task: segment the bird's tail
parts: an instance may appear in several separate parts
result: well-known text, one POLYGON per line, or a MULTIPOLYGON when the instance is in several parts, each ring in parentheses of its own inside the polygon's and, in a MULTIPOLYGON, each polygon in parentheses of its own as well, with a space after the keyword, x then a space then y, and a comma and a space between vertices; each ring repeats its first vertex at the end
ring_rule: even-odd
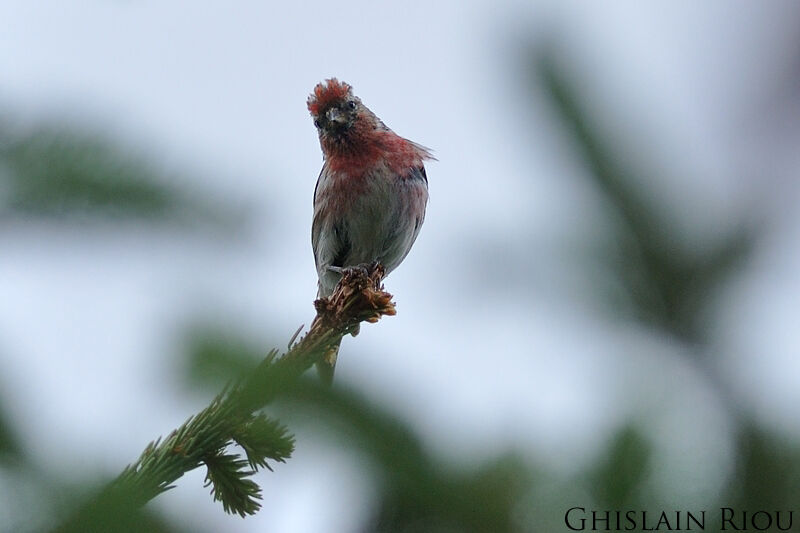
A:
POLYGON ((338 354, 341 342, 341 338, 328 347, 321 360, 316 363, 316 367, 321 380, 326 386, 331 386, 333 382, 335 367, 338 354))

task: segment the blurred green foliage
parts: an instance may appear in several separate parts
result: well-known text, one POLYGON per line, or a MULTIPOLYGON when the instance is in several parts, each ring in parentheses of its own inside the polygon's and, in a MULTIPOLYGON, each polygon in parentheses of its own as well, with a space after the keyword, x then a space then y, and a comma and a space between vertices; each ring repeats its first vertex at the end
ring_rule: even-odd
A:
POLYGON ((6 191, 6 208, 26 213, 65 216, 95 211, 114 212, 151 217, 168 215, 183 201, 180 195, 155 179, 153 172, 140 162, 134 160, 103 140, 52 129, 43 129, 20 139, 3 143, 0 158, 3 162, 6 191))
POLYGON ((237 228, 244 220, 248 210, 220 197, 212 199, 180 187, 174 175, 167 175, 147 158, 122 148, 119 141, 91 132, 56 124, 41 125, 23 133, 18 133, 0 124, 0 215, 6 218, 33 217, 55 220, 105 221, 111 219, 127 219, 152 222, 190 222, 225 228, 237 228))
MULTIPOLYGON (((98 484, 92 487, 80 486, 77 489, 82 498, 71 502, 66 507, 47 510, 54 514, 55 526, 48 530, 59 533, 83 533, 92 532, 115 533, 142 532, 165 533, 177 533, 188 532, 188 530, 162 516, 150 507, 141 507, 139 495, 127 490, 116 491, 112 493, 104 492, 104 486, 98 484), (57 524, 62 514, 71 518, 67 521, 57 524)), ((12 531, 19 531, 18 527, 12 531)))
POLYGON ((511 453, 478 465, 454 465, 444 457, 431 454, 420 439, 406 424, 390 414, 375 407, 369 399, 343 387, 327 388, 309 379, 303 386, 292 390, 288 400, 298 402, 318 416, 321 424, 328 425, 339 432, 339 438, 346 440, 349 447, 355 447, 370 463, 380 488, 377 507, 370 523, 365 525, 364 532, 410 532, 415 531, 438 532, 460 531, 465 532, 497 532, 528 531, 527 527, 516 520, 516 509, 530 489, 531 477, 523 460, 511 453))
MULTIPOLYGON (((796 510, 800 500, 800 444, 778 437, 762 430, 757 426, 756 421, 749 421, 741 428, 738 444, 739 470, 729 486, 724 502, 732 502, 726 506, 737 509, 796 510)), ((791 531, 798 531, 800 524, 795 523, 795 528, 791 531)))
MULTIPOLYGON (((346 443, 348 449, 355 450, 367 460, 380 487, 379 503, 372 521, 363 530, 373 532, 428 531, 465 531, 476 532, 525 531, 514 519, 514 508, 530 488, 531 479, 524 461, 512 452, 482 465, 453 466, 445 458, 432 455, 420 439, 406 424, 389 413, 375 407, 375 402, 340 384, 333 388, 321 385, 314 375, 297 385, 286 390, 281 398, 290 424, 296 407, 311 411, 309 419, 318 421, 316 428, 329 439, 333 435, 346 443)), ((208 325, 206 329, 196 325, 189 328, 186 375, 191 376, 190 385, 213 391, 229 379, 237 379, 252 370, 261 358, 255 341, 240 333, 237 338, 231 331, 208 325)))
POLYGON ((72 216, 97 212, 107 215, 116 214, 138 215, 144 217, 164 216, 176 209, 183 200, 180 194, 166 186, 143 162, 135 160, 107 141, 82 133, 54 127, 43 127, 32 133, 16 138, 6 131, 0 142, 0 172, 3 194, 3 210, 26 214, 56 216, 72 216))
POLYGON ((611 442, 605 456, 599 460, 593 471, 589 473, 590 490, 594 500, 603 509, 641 509, 643 503, 639 497, 639 493, 649 472, 650 446, 634 426, 629 426, 620 429, 611 442))
MULTIPOLYGON (((709 344, 708 323, 704 318, 731 275, 744 267, 760 237, 760 230, 742 219, 736 231, 710 249, 694 252, 672 222, 659 217, 660 209, 645 199, 646 180, 631 170, 634 166, 617 154, 625 152, 610 145, 605 129, 593 120, 589 99, 566 74, 557 52, 551 45, 535 46, 530 55, 533 87, 547 97, 573 141, 576 153, 586 164, 588 178, 605 201, 608 224, 615 232, 612 242, 621 243, 617 249, 603 249, 602 263, 621 283, 630 313, 626 318, 646 328, 656 328, 667 336, 684 345, 710 387, 724 404, 735 427, 735 468, 719 498, 718 505, 737 509, 774 511, 795 509, 800 497, 800 443, 779 440, 743 410, 735 392, 730 389, 719 368, 707 361, 706 354, 714 350, 709 344)), ((611 445, 608 456, 587 472, 590 490, 597 509, 665 509, 657 495, 642 490, 649 473, 648 461, 653 451, 634 426, 620 428, 611 445)), ((705 531, 720 531, 719 513, 712 513, 705 531)), ((615 295, 606 294, 610 304, 607 309, 619 309, 615 295)), ((796 520, 791 531, 800 531, 800 525, 796 520)))
POLYGON ((205 391, 219 390, 228 383, 242 378, 254 369, 264 356, 263 346, 240 332, 207 322, 199 322, 188 327, 183 340, 184 350, 187 355, 184 373, 190 386, 198 387, 205 391))
POLYGON ((10 422, 6 417, 5 411, 0 410, 0 463, 5 459, 18 457, 21 453, 20 445, 10 422))
POLYGON ((609 224, 616 231, 615 240, 620 244, 617 250, 602 250, 604 258, 625 290, 625 297, 636 320, 652 325, 681 340, 692 342, 703 342, 706 328, 701 320, 703 307, 709 303, 715 291, 748 257, 756 237, 756 230, 742 222, 739 229, 725 240, 698 255, 682 244, 685 239, 675 227, 675 222, 661 218, 657 206, 649 204, 644 193, 645 177, 636 175, 631 165, 622 160, 608 144, 607 137, 591 120, 576 88, 570 84, 556 63, 556 54, 546 48, 534 50, 534 83, 546 93, 575 144, 576 154, 584 160, 595 188, 604 197, 609 224))

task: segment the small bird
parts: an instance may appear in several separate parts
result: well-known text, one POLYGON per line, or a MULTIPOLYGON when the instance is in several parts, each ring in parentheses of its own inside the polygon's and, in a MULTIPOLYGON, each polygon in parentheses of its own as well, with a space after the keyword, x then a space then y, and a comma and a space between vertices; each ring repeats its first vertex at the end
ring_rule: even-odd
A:
MULTIPOLYGON (((343 268, 380 263, 387 275, 401 263, 411 249, 424 220, 428 194, 428 183, 423 161, 435 159, 428 149, 397 135, 355 96, 350 85, 332 78, 316 86, 306 102, 318 133, 324 161, 314 192, 314 209, 312 227, 312 244, 318 276, 318 297, 329 297, 340 279, 343 268)), ((332 383, 339 344, 331 348, 317 367, 323 382, 332 383)))

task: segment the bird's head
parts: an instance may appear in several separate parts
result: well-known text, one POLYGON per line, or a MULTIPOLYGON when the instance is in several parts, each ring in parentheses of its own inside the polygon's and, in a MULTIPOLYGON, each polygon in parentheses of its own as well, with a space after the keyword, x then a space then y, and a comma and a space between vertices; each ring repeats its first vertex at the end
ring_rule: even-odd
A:
POLYGON ((356 123, 363 108, 360 100, 352 94, 352 88, 349 84, 338 81, 335 77, 317 85, 307 101, 308 109, 321 136, 339 136, 347 133, 356 123))

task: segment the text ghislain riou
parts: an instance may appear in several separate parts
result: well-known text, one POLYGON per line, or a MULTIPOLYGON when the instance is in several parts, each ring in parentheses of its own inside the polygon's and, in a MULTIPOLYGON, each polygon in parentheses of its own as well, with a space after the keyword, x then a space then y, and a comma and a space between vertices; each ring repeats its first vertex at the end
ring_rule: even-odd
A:
MULTIPOLYGON (((568 529, 574 531, 704 531, 707 523, 705 510, 696 512, 676 510, 672 511, 649 512, 642 510, 588 510, 583 507, 576 506, 567 510, 564 516, 564 521, 568 529)), ((789 531, 793 524, 793 511, 737 510, 722 506, 719 510, 719 522, 713 525, 723 531, 789 531)))

